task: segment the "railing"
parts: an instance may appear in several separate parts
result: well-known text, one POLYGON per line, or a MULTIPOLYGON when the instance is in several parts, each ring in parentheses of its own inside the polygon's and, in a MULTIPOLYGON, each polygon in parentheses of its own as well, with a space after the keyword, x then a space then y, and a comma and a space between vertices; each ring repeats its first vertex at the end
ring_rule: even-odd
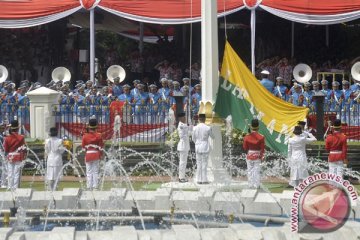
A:
MULTIPOLYGON (((340 109, 342 110, 334 111, 325 111, 324 114, 324 128, 327 128, 328 124, 328 120, 332 122, 336 119, 341 119, 342 125, 342 130, 341 130, 347 137, 349 141, 353 141, 360 142, 360 104, 355 104, 350 107, 346 108, 347 107, 340 109)), ((309 116, 310 122, 310 126, 312 129, 316 129, 316 114, 315 112, 311 112, 309 116)))
POLYGON ((98 122, 97 131, 101 133, 104 139, 111 139, 129 142, 164 142, 166 139, 166 134, 169 130, 169 125, 170 119, 168 111, 154 111, 145 106, 123 106, 120 108, 112 108, 108 106, 85 106, 63 105, 54 105, 52 108, 53 115, 60 135, 62 137, 66 136, 72 140, 81 140, 82 136, 88 129, 88 123, 90 118, 96 118, 98 122))

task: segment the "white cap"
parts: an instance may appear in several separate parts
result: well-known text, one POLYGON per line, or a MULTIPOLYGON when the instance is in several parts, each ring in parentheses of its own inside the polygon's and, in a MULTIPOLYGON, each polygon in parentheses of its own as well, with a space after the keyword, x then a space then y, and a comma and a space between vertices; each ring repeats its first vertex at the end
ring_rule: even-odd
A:
POLYGON ((261 71, 261 74, 264 74, 269 75, 271 73, 269 72, 270 71, 265 70, 261 71))

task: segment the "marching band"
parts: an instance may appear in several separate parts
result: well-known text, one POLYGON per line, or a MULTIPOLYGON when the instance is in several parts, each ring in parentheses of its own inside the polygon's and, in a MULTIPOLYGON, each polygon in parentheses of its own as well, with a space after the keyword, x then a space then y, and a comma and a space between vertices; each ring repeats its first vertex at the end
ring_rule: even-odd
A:
MULTIPOLYGON (((101 88, 95 87, 93 81, 88 81, 84 83, 78 80, 74 90, 70 90, 70 82, 63 82, 51 83, 47 85, 48 88, 59 91, 60 95, 56 111, 62 122, 87 122, 91 116, 95 116, 99 123, 109 123, 113 102, 119 102, 121 105, 122 118, 124 122, 138 124, 156 124, 165 122, 170 108, 175 109, 176 105, 174 94, 182 94, 184 97, 184 111, 191 120, 198 112, 201 99, 201 85, 197 84, 192 89, 187 84, 184 78, 184 85, 180 88, 180 83, 164 78, 161 81, 162 86, 159 90, 157 85, 151 84, 148 86, 149 92, 145 92, 145 85, 136 80, 134 82, 134 88, 131 89, 128 84, 120 85, 117 79, 114 83, 109 81, 109 85, 101 88), (189 88, 192 90, 189 96, 189 88)), ((33 90, 42 86, 39 84, 34 84, 30 85, 28 81, 23 81, 20 87, 16 90, 13 83, 7 81, 2 84, 0 82, 0 122, 7 124, 16 117, 22 125, 29 123, 29 99, 25 94, 30 88, 33 90)))

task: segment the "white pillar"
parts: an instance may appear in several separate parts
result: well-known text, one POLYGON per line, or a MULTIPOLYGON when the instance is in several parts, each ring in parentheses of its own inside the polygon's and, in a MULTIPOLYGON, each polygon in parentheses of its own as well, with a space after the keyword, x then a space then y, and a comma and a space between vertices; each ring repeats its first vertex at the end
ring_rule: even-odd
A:
MULTIPOLYGON (((202 0, 201 5, 202 21, 201 21, 202 65, 202 99, 201 103, 208 119, 209 115, 209 111, 215 102, 215 98, 218 90, 219 82, 219 77, 218 73, 219 69, 218 52, 218 35, 217 12, 217 1, 202 0)), ((222 150, 222 145, 221 128, 218 124, 211 127, 215 137, 212 143, 213 148, 211 152, 210 152, 208 168, 208 180, 212 182, 223 182, 230 179, 226 171, 222 166, 222 161, 223 157, 222 150)), ((213 111, 210 110, 210 116, 213 111)))
POLYGON ((256 14, 255 9, 251 9, 251 65, 252 73, 255 74, 255 67, 256 63, 255 58, 255 43, 256 37, 255 39, 256 27, 256 14))
POLYGON ((294 34, 295 28, 294 30, 295 24, 294 22, 291 22, 291 58, 295 57, 294 56, 294 34))
POLYGON ((210 102, 212 105, 215 101, 215 97, 218 89, 219 80, 218 82, 218 64, 219 66, 218 57, 218 35, 217 12, 217 1, 202 0, 201 5, 201 12, 202 16, 201 27, 201 37, 202 63, 201 65, 202 69, 202 103, 210 102))
POLYGON ((52 108, 54 104, 58 104, 59 92, 49 89, 45 87, 41 87, 41 88, 31 91, 26 94, 29 98, 30 102, 30 130, 31 138, 41 139, 45 139, 48 137, 48 133, 50 128, 55 126, 55 116, 52 115, 52 108))
POLYGON ((142 22, 140 22, 139 33, 139 51, 142 56, 144 45, 144 23, 142 22))
POLYGON ((95 32, 94 15, 94 8, 90 10, 90 58, 89 62, 90 66, 90 80, 93 81, 94 81, 95 65, 95 32))

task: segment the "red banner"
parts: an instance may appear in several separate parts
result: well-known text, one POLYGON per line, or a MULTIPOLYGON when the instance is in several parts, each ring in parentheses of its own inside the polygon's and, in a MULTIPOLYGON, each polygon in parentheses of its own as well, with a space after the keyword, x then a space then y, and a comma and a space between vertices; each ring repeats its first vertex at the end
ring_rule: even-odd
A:
MULTIPOLYGON (((346 135, 348 139, 353 140, 360 140, 360 126, 348 126, 345 124, 344 126, 343 124, 341 131, 346 135)), ((328 125, 328 121, 329 121, 333 122, 336 118, 336 113, 331 113, 329 114, 325 114, 324 119, 324 129, 327 129, 328 125)), ((316 119, 317 119, 316 115, 310 115, 308 118, 308 127, 314 129, 316 129, 316 119)))
MULTIPOLYGON (((159 131, 162 130, 168 126, 167 124, 140 124, 142 125, 134 124, 130 124, 122 123, 122 126, 120 128, 120 135, 117 135, 117 137, 124 138, 141 133, 147 132, 153 130, 159 129, 159 131)), ((86 124, 80 123, 61 123, 59 128, 63 128, 68 132, 74 137, 79 138, 81 138, 82 134, 86 132, 87 131, 86 126, 86 124)), ((99 124, 97 130, 97 132, 101 133, 103 137, 103 139, 108 140, 113 138, 114 132, 113 128, 113 124, 99 124)))

